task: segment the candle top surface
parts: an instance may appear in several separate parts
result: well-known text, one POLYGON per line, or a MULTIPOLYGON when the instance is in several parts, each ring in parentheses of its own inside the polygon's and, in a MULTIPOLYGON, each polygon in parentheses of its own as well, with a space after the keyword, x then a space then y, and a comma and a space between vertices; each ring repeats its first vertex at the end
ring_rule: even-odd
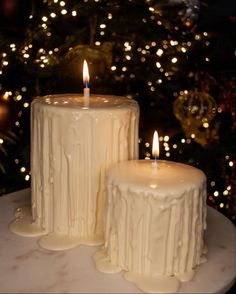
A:
POLYGON ((92 95, 88 98, 86 98, 82 95, 78 94, 57 94, 53 95, 49 95, 45 96, 37 97, 33 100, 33 103, 38 103, 42 104, 46 106, 55 107, 71 108, 82 109, 90 109, 98 108, 96 109, 117 108, 121 108, 129 106, 137 106, 137 102, 135 100, 120 96, 110 95, 104 95, 96 94, 92 95))
POLYGON ((108 181, 117 183, 120 187, 129 188, 135 191, 143 191, 158 194, 158 196, 174 195, 178 192, 197 187, 206 180, 205 174, 200 170, 194 167, 185 164, 169 161, 161 160, 157 160, 157 166, 153 160, 132 160, 130 161, 124 161, 111 166, 108 173, 108 181))

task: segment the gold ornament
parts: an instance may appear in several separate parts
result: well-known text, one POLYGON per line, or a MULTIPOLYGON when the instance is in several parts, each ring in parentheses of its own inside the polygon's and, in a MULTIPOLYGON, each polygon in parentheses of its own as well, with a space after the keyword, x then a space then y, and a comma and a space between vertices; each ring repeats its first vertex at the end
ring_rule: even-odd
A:
POLYGON ((210 136, 211 136, 209 128, 211 122, 215 115, 217 106, 215 101, 213 97, 206 93, 202 92, 195 91, 191 91, 186 94, 180 95, 174 102, 173 108, 175 116, 180 122, 185 133, 186 137, 190 137, 194 138, 197 142, 203 146, 207 144, 210 136))

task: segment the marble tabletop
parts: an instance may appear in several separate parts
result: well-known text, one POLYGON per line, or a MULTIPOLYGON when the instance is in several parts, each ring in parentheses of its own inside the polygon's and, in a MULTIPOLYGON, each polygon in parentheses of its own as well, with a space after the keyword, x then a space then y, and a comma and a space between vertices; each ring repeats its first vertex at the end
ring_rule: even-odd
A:
MULTIPOLYGON (((50 251, 40 248, 37 243, 37 238, 32 238, 22 237, 15 235, 8 230, 8 225, 13 218, 15 209, 29 203, 30 199, 30 189, 20 191, 0 197, 0 293, 143 293, 133 285, 125 280, 121 273, 108 275, 96 271, 91 255, 97 250, 97 247, 92 247, 82 246, 66 251, 50 251)), ((212 208, 208 208, 208 228, 206 238, 209 250, 208 255, 208 262, 200 266, 198 271, 193 280, 187 283, 182 283, 178 293, 224 293, 232 286, 235 280, 236 272, 236 232, 235 228, 231 222, 221 214, 212 208)))

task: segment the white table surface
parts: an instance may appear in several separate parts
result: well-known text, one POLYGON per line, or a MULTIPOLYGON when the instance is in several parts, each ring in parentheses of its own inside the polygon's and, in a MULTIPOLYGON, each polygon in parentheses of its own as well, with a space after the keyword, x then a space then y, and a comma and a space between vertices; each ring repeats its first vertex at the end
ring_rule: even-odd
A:
MULTIPOLYGON (((32 238, 22 237, 15 235, 8 230, 8 225, 13 218, 15 209, 29 203, 30 199, 30 190, 27 189, 0 197, 0 293, 142 293, 135 285, 127 281, 122 277, 122 273, 116 274, 105 274, 101 273, 96 270, 91 256, 97 249, 97 247, 92 247, 82 246, 66 251, 50 251, 40 248, 37 243, 37 238, 32 238)), ((201 265, 193 280, 186 283, 182 283, 178 293, 223 293, 230 289, 235 280, 236 272, 236 231, 234 225, 226 218, 221 214, 212 208, 208 208, 208 228, 206 237, 206 241, 209 249, 208 256, 208 262, 201 265)))

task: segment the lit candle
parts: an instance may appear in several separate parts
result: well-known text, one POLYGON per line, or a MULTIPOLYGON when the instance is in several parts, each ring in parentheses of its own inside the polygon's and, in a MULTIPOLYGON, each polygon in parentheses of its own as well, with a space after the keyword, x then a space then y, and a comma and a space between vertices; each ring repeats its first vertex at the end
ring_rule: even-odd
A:
POLYGON ((105 244, 103 249, 94 255, 94 259, 97 269, 102 272, 113 273, 123 270, 125 279, 134 283, 145 292, 156 293, 173 293, 177 291, 181 281, 191 280, 194 274, 194 270, 202 261, 202 254, 204 254, 203 234, 206 227, 206 178, 203 172, 191 166, 170 161, 158 160, 158 171, 156 165, 156 159, 159 155, 158 135, 155 131, 153 141, 153 155, 155 160, 136 160, 124 161, 113 165, 109 168, 107 176, 108 205, 107 210, 105 237, 105 244))
POLYGON ((31 168, 32 188, 31 201, 32 219, 29 213, 31 210, 21 211, 21 216, 9 226, 14 233, 26 236, 46 235, 40 238, 39 243, 42 247, 53 250, 60 250, 72 248, 80 244, 96 245, 102 243, 104 239, 103 222, 106 200, 106 171, 111 164, 125 160, 138 158, 138 131, 139 109, 136 101, 123 97, 108 95, 89 95, 89 74, 87 64, 85 60, 83 75, 85 86, 83 95, 73 94, 50 95, 36 98, 31 104, 31 139, 31 168))
POLYGON ((83 67, 83 77, 84 87, 85 85, 84 90, 84 96, 85 98, 89 98, 90 94, 90 88, 88 87, 89 83, 89 77, 90 79, 88 65, 86 60, 84 60, 83 67))

